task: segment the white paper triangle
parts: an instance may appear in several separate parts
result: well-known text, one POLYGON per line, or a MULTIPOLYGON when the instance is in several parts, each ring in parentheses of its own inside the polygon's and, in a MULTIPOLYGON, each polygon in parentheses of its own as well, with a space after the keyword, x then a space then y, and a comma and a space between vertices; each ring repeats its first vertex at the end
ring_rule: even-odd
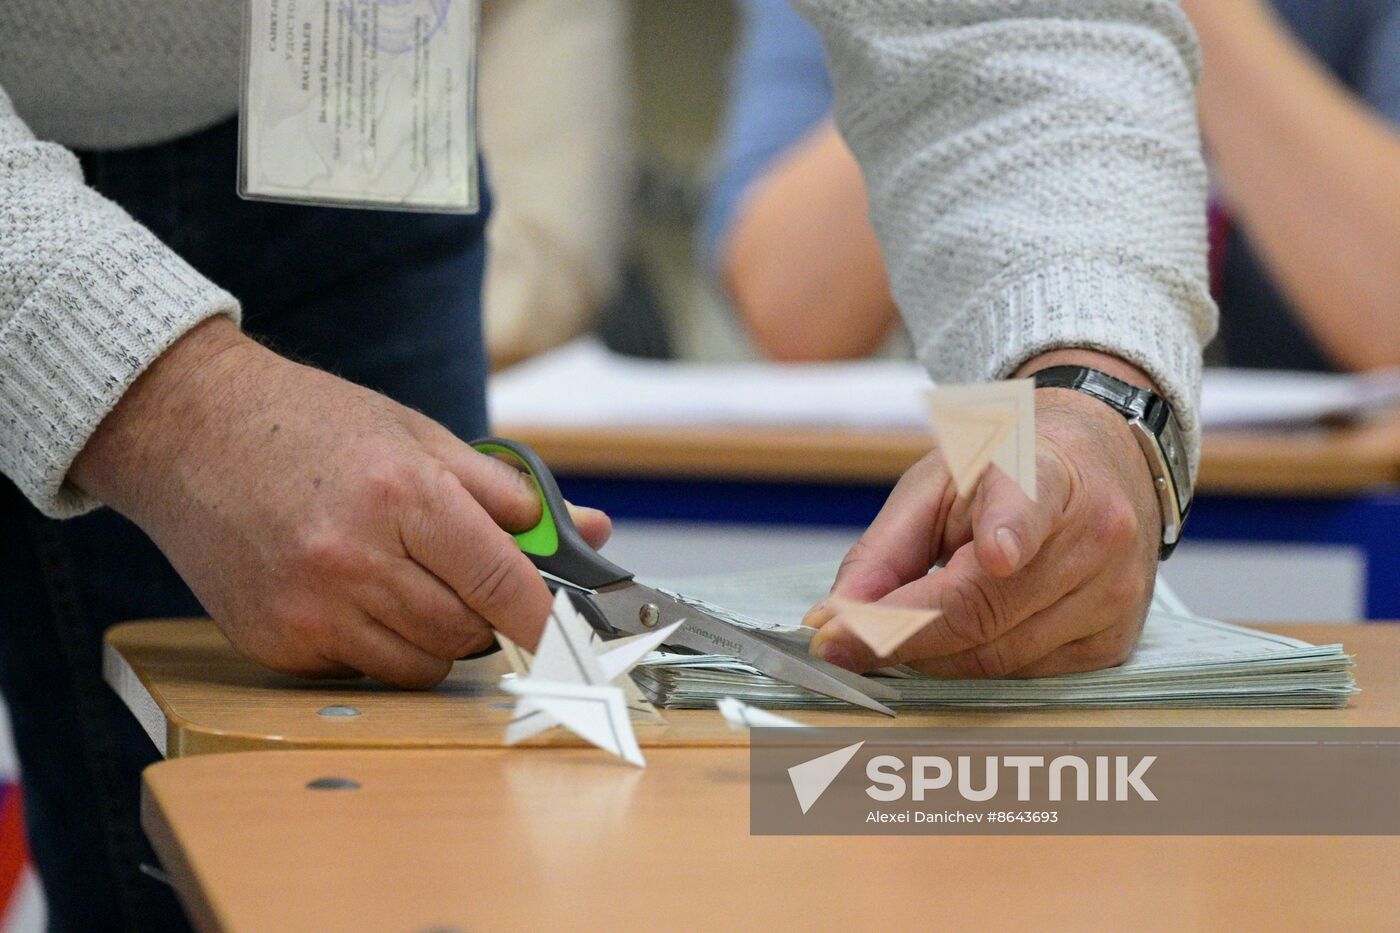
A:
POLYGON ((601 643, 598 659, 601 669, 609 681, 613 681, 629 672, 644 658, 668 639, 685 622, 682 620, 655 631, 601 643))
POLYGON ((870 648, 877 657, 888 658, 908 639, 934 621, 942 614, 939 610, 869 604, 830 595, 826 601, 848 629, 870 648))
POLYGON ((530 676, 544 681, 606 685, 610 679, 604 675, 592 644, 593 629, 577 610, 565 590, 561 589, 556 593, 553 607, 531 664, 530 676))
POLYGON ((739 731, 748 728, 772 727, 797 728, 806 728, 803 724, 760 708, 746 704, 733 697, 723 697, 716 702, 717 707, 732 730, 739 731))
POLYGON ((941 386, 926 392, 926 406, 941 452, 962 498, 971 495, 987 466, 994 463, 1010 476, 1032 501, 1036 497, 1035 466, 1034 380, 1023 379, 970 385, 941 386))

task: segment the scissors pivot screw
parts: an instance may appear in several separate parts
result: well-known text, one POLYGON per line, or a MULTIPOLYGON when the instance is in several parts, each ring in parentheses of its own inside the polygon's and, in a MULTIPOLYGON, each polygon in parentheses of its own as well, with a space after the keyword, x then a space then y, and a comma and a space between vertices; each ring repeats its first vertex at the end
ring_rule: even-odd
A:
POLYGON ((655 604, 647 603, 642 605, 639 611, 639 619, 642 624, 649 628, 653 627, 658 623, 660 615, 659 609, 655 604))

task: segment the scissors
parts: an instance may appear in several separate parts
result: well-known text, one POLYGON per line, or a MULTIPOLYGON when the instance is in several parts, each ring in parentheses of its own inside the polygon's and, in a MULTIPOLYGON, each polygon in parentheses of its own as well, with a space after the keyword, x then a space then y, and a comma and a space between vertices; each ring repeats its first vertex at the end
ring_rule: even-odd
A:
POLYGON ((514 535, 518 545, 555 589, 562 585, 571 593, 594 628, 606 633, 639 634, 684 619, 667 644, 697 652, 738 658, 769 677, 891 716, 895 713, 878 700, 894 700, 900 695, 894 689, 811 656, 803 647, 782 641, 776 637, 711 616, 656 589, 636 582, 633 574, 603 557, 583 539, 569 516, 567 505, 550 470, 529 446, 504 438, 486 437, 471 443, 478 452, 512 460, 531 480, 539 496, 542 517, 537 525, 514 535))

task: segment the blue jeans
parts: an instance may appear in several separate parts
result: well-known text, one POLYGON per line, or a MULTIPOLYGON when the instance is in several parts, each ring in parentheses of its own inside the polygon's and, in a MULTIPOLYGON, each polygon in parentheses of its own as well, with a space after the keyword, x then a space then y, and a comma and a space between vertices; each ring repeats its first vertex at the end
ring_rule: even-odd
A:
MULTIPOLYGON (((81 154, 89 184, 128 210, 196 268, 242 299, 245 331, 276 349, 392 397, 433 417, 464 439, 485 433, 484 356, 479 310, 484 218, 321 209, 240 201, 235 192, 236 126, 231 122, 187 138, 138 150, 81 154)), ((119 621, 141 617, 202 615, 202 608, 153 543, 134 525, 107 509, 61 523, 44 518, 0 477, 0 677, 21 759, 30 845, 45 886, 53 930, 185 930, 185 920, 169 888, 139 871, 141 862, 155 862, 137 821, 140 771, 158 757, 151 742, 101 679, 102 632, 119 621)))

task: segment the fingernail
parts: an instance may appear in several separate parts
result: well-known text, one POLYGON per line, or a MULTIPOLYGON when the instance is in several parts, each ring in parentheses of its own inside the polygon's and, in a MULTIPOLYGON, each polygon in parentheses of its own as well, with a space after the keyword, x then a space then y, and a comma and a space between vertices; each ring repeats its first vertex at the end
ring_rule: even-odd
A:
POLYGON ((1009 528, 1004 526, 998 528, 995 533, 995 538, 1013 569, 1019 568, 1021 557, 1021 546, 1018 536, 1009 528))
POLYGON ((828 641, 820 646, 819 653, 821 658, 829 663, 841 668, 854 671, 856 667, 856 662, 849 652, 839 644, 833 641, 828 641))
POLYGON ((816 628, 821 628, 834 616, 834 612, 828 606, 824 599, 811 608, 801 620, 801 625, 816 628))

